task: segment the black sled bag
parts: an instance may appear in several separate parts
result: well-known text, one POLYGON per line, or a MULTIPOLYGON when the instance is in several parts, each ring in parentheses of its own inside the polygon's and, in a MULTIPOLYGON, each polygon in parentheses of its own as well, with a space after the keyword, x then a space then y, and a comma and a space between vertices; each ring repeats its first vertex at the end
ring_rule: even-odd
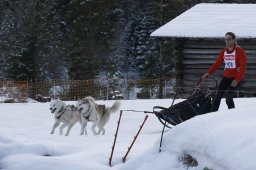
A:
POLYGON ((206 91, 200 90, 199 91, 195 91, 194 94, 193 94, 185 100, 170 107, 166 109, 161 110, 157 115, 160 118, 164 120, 173 125, 176 125, 189 119, 194 117, 195 116, 211 112, 212 108, 212 100, 210 96, 206 94, 206 91))

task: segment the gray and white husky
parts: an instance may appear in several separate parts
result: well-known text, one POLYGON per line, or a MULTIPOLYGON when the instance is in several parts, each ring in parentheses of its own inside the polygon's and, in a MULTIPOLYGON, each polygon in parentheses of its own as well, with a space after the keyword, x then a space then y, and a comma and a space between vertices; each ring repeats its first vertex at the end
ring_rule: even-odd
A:
POLYGON ((73 105, 67 105, 62 101, 58 99, 56 100, 52 100, 50 104, 50 109, 52 114, 53 112, 55 120, 55 121, 51 131, 51 134, 53 134, 57 126, 58 127, 62 121, 63 124, 60 126, 59 130, 61 136, 63 132, 63 127, 64 129, 67 125, 68 127, 68 128, 65 135, 68 136, 71 129, 76 122, 79 122, 81 125, 81 115, 73 105))
POLYGON ((101 132, 102 130, 102 135, 106 134, 105 133, 104 125, 105 126, 106 125, 110 118, 110 114, 115 112, 119 110, 120 106, 120 102, 119 101, 115 101, 111 107, 108 107, 104 105, 99 105, 96 103, 94 98, 90 96, 89 96, 87 97, 86 97, 77 101, 76 106, 77 110, 80 112, 82 121, 81 131, 80 134, 83 135, 83 134, 87 135, 87 132, 86 127, 88 122, 91 121, 93 124, 91 128, 91 129, 94 134, 95 135, 99 135, 101 132), (95 129, 97 125, 99 129, 97 133, 95 129))

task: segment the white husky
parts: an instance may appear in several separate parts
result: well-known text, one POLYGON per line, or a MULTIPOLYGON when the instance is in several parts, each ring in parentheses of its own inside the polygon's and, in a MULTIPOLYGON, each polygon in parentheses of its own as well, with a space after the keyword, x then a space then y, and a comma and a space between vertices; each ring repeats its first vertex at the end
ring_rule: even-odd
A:
POLYGON ((76 110, 75 106, 69 105, 67 105, 62 101, 58 99, 56 100, 52 100, 50 104, 50 109, 52 114, 53 113, 54 114, 55 122, 52 128, 51 134, 53 134, 55 130, 55 128, 59 126, 60 122, 64 123, 60 126, 59 131, 61 136, 63 132, 63 127, 64 129, 67 125, 68 127, 68 128, 65 135, 68 136, 69 133, 71 129, 76 122, 79 122, 81 125, 81 114, 76 110))
POLYGON ((86 127, 88 122, 91 121, 93 124, 91 128, 94 135, 98 135, 102 130, 102 135, 106 134, 105 133, 105 131, 104 127, 109 120, 110 118, 110 114, 119 110, 120 106, 120 102, 119 101, 115 101, 113 105, 111 107, 107 107, 104 105, 100 105, 96 104, 95 100, 93 97, 89 96, 82 99, 78 100, 76 105, 77 109, 81 114, 82 124, 81 129, 81 133, 79 134, 83 135, 83 134, 87 135, 87 132, 86 127), (95 128, 97 125, 99 129, 97 133, 95 129, 95 128))

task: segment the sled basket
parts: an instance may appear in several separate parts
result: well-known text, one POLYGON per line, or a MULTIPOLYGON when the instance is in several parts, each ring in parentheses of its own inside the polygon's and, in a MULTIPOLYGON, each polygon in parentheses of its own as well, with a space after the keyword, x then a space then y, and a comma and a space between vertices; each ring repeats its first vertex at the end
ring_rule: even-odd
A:
MULTIPOLYGON (((168 108, 166 108, 159 106, 154 106, 153 109, 153 113, 157 116, 159 120, 162 124, 166 124, 167 127, 171 128, 171 127, 167 125, 170 124, 174 126, 185 121, 198 115, 208 113, 212 111, 212 103, 215 93, 216 89, 209 87, 203 87, 199 88, 193 89, 192 95, 187 98, 187 99, 183 101, 173 105, 168 108), (164 123, 167 122, 168 124, 164 123)), ((178 94, 179 90, 177 90, 178 94)))

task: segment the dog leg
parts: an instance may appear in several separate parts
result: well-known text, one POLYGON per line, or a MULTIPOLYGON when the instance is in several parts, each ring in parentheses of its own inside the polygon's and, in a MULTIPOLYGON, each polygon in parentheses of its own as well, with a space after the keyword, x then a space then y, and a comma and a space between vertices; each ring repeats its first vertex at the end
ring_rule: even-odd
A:
POLYGON ((97 133, 97 135, 99 135, 101 131, 101 129, 99 129, 97 133))
POLYGON ((99 135, 102 131, 102 135, 106 134, 105 133, 104 124, 100 121, 97 126, 98 126, 99 129, 97 134, 99 135))
POLYGON ((104 127, 100 126, 98 126, 99 130, 98 129, 97 135, 99 135, 102 131, 102 135, 106 134, 105 133, 105 131, 104 127))
POLYGON ((97 134, 95 129, 97 125, 97 122, 94 122, 91 128, 91 129, 94 134, 94 135, 98 135, 98 132, 97 134))
POLYGON ((71 122, 68 126, 67 132, 66 132, 65 136, 68 136, 71 129, 74 125, 76 122, 74 121, 75 122, 71 122))
POLYGON ((67 123, 65 123, 61 125, 59 129, 59 132, 61 136, 63 134, 63 130, 67 125, 67 123))
POLYGON ((101 132, 103 127, 102 127, 100 123, 96 126, 98 126, 98 130, 97 134, 98 136, 101 132))
POLYGON ((80 135, 84 135, 83 134, 87 135, 87 129, 86 131, 87 121, 83 121, 81 126, 81 130, 80 135))
POLYGON ((103 126, 102 129, 102 135, 105 135, 105 130, 103 126))
POLYGON ((52 130, 50 134, 54 134, 54 132, 57 126, 58 127, 60 123, 60 121, 59 120, 55 120, 55 122, 52 128, 52 130))

